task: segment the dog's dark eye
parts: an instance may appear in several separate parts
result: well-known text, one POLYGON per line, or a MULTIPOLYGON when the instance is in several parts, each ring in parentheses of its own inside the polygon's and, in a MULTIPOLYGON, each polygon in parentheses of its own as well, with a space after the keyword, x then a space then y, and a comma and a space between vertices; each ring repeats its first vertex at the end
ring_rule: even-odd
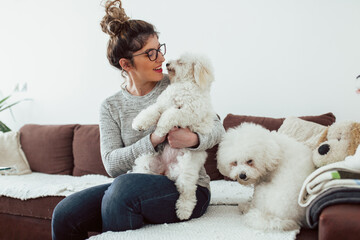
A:
POLYGON ((247 161, 246 164, 250 165, 248 166, 253 166, 253 160, 251 159, 247 161))
POLYGON ((231 162, 230 165, 233 166, 237 166, 237 162, 235 161, 236 162, 231 162))

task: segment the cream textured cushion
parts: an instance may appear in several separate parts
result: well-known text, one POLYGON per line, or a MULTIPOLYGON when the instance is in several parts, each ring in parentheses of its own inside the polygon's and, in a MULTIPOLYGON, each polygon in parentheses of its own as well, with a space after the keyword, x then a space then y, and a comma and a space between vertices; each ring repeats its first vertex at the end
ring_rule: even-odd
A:
POLYGON ((312 122, 303 120, 299 118, 295 117, 290 117, 286 118, 281 126, 278 130, 278 132, 289 136, 296 139, 298 141, 303 143, 308 146, 312 150, 314 150, 318 145, 319 140, 323 133, 328 127, 312 122))
POLYGON ((20 133, 12 131, 7 133, 0 132, 0 167, 11 167, 11 170, 0 170, 0 174, 15 175, 19 175, 24 174, 31 173, 30 167, 24 153, 21 148, 20 141, 20 133))

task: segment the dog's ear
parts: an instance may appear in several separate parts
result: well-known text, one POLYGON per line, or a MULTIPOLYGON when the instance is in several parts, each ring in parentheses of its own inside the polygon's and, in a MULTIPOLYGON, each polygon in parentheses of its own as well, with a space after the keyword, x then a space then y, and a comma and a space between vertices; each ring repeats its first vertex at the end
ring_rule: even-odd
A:
POLYGON ((328 128, 330 127, 326 128, 324 132, 322 134, 318 141, 317 147, 318 146, 322 143, 326 141, 327 141, 328 128))
POLYGON ((275 170, 283 157, 283 152, 279 145, 274 141, 268 147, 267 145, 268 150, 266 156, 264 156, 264 159, 266 159, 265 164, 266 165, 264 165, 267 172, 271 172, 275 170))
POLYGON ((259 143, 262 147, 258 150, 262 150, 258 152, 259 156, 257 160, 255 160, 255 166, 257 162, 261 164, 258 164, 258 168, 263 174, 266 172, 271 172, 275 170, 283 157, 284 152, 280 145, 279 144, 277 138, 275 137, 278 133, 274 131, 275 132, 270 132, 269 130, 265 129, 264 129, 266 134, 261 135, 257 135, 257 136, 262 138, 263 139, 259 141, 259 143))
POLYGON ((203 61, 196 61, 193 66, 194 68, 194 75, 195 81, 201 89, 206 89, 211 83, 214 79, 212 72, 212 70, 210 66, 206 66, 203 61))
POLYGON ((350 141, 347 153, 348 156, 351 156, 355 154, 357 148, 360 144, 360 123, 353 123, 351 124, 350 141))

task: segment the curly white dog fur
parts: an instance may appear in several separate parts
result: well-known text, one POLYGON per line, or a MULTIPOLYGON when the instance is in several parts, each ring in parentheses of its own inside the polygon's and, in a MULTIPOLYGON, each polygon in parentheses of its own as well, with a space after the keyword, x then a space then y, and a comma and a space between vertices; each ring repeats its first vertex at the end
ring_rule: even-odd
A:
POLYGON ((218 168, 222 174, 245 185, 254 184, 254 194, 252 200, 249 204, 239 204, 240 211, 245 214, 245 223, 248 225, 258 229, 269 230, 291 230, 298 229, 302 224, 305 219, 305 209, 300 207, 297 202, 300 189, 306 177, 314 170, 314 166, 312 162, 312 152, 307 146, 283 134, 275 132, 271 132, 261 126, 250 123, 244 123, 238 127, 227 131, 219 145, 219 149, 217 154, 218 168))
MULTIPOLYGON (((177 61, 171 61, 166 65, 168 70, 170 80, 170 84, 161 94, 155 103, 139 113, 133 121, 132 127, 137 130, 145 130, 156 124, 155 134, 159 136, 165 136, 174 126, 184 128, 188 127, 191 131, 203 134, 211 132, 214 124, 214 113, 211 106, 210 91, 210 86, 214 79, 210 63, 207 59, 203 57, 186 54, 182 56, 177 61)), ((173 149, 167 144, 162 152, 154 155, 144 155, 135 160, 134 172, 166 175, 170 179, 175 181, 175 184, 180 194, 176 204, 176 212, 180 220, 189 219, 196 204, 196 184, 199 177, 199 171, 204 164, 207 156, 206 151, 191 151, 187 149, 173 149)))

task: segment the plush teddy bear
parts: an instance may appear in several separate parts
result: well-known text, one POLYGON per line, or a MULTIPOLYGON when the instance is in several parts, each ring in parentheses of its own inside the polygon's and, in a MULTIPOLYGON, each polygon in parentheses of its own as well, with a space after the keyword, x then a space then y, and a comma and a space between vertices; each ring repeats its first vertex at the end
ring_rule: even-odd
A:
POLYGON ((357 148, 360 143, 360 123, 354 122, 347 121, 343 122, 337 122, 328 127, 323 133, 319 140, 318 146, 314 149, 313 154, 313 161, 316 167, 320 167, 328 164, 344 160, 347 156, 351 156, 355 154, 357 148))

